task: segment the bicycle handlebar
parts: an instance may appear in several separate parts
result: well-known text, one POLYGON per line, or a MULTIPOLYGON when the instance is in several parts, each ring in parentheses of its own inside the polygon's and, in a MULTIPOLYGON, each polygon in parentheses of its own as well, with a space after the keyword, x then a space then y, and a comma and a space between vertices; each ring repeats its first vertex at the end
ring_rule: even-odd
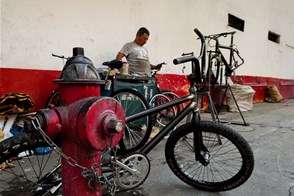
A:
POLYGON ((182 56, 184 57, 180 57, 173 60, 173 62, 175 65, 180 64, 187 62, 193 61, 197 59, 196 58, 195 56, 182 56))
POLYGON ((193 61, 201 59, 202 63, 201 61, 202 66, 205 66, 205 54, 206 50, 205 43, 205 39, 201 32, 196 28, 195 27, 194 31, 199 37, 201 41, 201 48, 199 57, 197 58, 192 54, 194 53, 186 53, 188 54, 183 53, 181 57, 174 59, 173 62, 175 64, 179 64, 191 61, 193 61))
POLYGON ((194 31, 198 36, 201 41, 201 47, 200 54, 197 59, 194 55, 194 53, 183 54, 182 57, 177 58, 173 60, 174 65, 175 64, 179 64, 187 62, 192 62, 192 74, 188 77, 192 80, 190 81, 195 81, 196 83, 200 83, 204 81, 205 79, 205 74, 204 74, 206 62, 206 50, 205 39, 201 32, 196 28, 195 27, 194 31), (201 67, 200 64, 200 60, 201 62, 201 67))
POLYGON ((200 56, 197 58, 201 58, 201 71, 203 75, 204 73, 202 72, 204 72, 206 64, 206 50, 205 39, 202 33, 196 28, 195 27, 194 32, 197 34, 201 41, 201 49, 200 56))
POLYGON ((233 32, 226 32, 218 34, 215 34, 204 36, 205 39, 214 39, 218 38, 222 36, 226 37, 228 35, 233 35, 237 32, 235 31, 231 31, 233 32))
POLYGON ((52 56, 55 57, 63 59, 67 59, 68 61, 69 57, 66 57, 62 55, 63 56, 56 55, 52 53, 52 56))
POLYGON ((168 63, 165 62, 163 62, 156 65, 159 66, 166 65, 168 63))

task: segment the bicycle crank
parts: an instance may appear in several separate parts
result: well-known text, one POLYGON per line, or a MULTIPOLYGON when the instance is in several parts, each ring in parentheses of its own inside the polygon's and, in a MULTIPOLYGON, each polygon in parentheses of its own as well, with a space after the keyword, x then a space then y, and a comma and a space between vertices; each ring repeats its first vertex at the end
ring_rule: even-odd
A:
POLYGON ((139 187, 147 178, 149 174, 150 170, 150 162, 148 158, 144 154, 140 153, 133 153, 135 154, 128 155, 119 161, 118 160, 116 161, 117 167, 116 172, 117 184, 120 190, 121 191, 125 191, 139 187))

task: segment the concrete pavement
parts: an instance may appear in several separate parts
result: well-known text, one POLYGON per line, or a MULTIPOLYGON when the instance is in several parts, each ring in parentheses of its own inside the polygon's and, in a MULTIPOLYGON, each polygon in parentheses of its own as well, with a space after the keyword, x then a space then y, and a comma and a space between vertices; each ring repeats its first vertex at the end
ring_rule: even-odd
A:
MULTIPOLYGON (((164 152, 165 139, 152 151, 148 155, 151 160, 151 171, 146 181, 137 189, 129 192, 115 194, 119 196, 133 195, 148 196, 162 195, 173 196, 237 196, 257 196, 261 195, 270 196, 287 196, 294 195, 294 105, 294 99, 285 100, 281 103, 261 103, 255 104, 252 111, 243 112, 245 120, 250 126, 230 125, 242 135, 249 143, 253 150, 255 158, 255 167, 252 175, 246 183, 239 187, 231 191, 216 193, 211 193, 198 190, 184 183, 173 174, 166 163, 164 152)), ((219 116, 221 120, 232 122, 243 122, 239 114, 226 112, 219 116)), ((202 114, 202 118, 209 118, 209 114, 202 114)))

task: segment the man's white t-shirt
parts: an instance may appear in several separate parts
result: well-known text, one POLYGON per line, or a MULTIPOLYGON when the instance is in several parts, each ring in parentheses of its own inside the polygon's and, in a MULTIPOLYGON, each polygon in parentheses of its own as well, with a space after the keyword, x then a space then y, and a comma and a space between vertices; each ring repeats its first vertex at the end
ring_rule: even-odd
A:
POLYGON ((128 42, 130 43, 126 43, 120 51, 120 53, 124 54, 128 62, 129 66, 129 74, 133 75, 144 76, 150 76, 151 72, 150 62, 149 61, 148 50, 145 48, 141 46, 140 46, 134 42, 128 42))

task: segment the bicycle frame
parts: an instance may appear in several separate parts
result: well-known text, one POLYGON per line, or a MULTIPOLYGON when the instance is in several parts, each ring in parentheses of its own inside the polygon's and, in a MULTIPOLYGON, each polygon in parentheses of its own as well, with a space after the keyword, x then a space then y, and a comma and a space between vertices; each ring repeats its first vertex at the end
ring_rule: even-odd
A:
POLYGON ((145 145, 140 151, 141 152, 145 154, 148 154, 165 136, 182 120, 192 111, 198 111, 197 96, 193 94, 190 94, 190 95, 177 99, 171 101, 158 106, 154 107, 133 115, 126 118, 126 122, 137 119, 147 115, 151 115, 152 114, 168 108, 171 107, 181 104, 185 102, 190 101, 190 103, 186 106, 184 108, 179 114, 162 129, 154 138, 150 140, 150 142, 145 145))
POLYGON ((216 41, 215 48, 215 50, 213 51, 209 51, 209 65, 210 63, 212 58, 216 58, 214 57, 220 58, 222 62, 225 66, 225 76, 231 76, 232 72, 242 65, 243 63, 244 65, 244 60, 240 55, 237 49, 232 46, 234 46, 233 41, 234 43, 234 34, 237 32, 233 31, 235 32, 228 32, 219 34, 209 35, 204 37, 207 39, 212 39, 216 41), (227 46, 219 44, 219 42, 218 38, 222 36, 226 37, 227 35, 231 35, 230 44, 231 45, 227 46), (225 57, 221 51, 221 49, 224 49, 229 50, 229 64, 227 61, 225 57), (241 63, 237 63, 238 62, 234 60, 234 54, 237 54, 238 58, 242 61, 241 63), (215 55, 211 57, 211 53, 215 53, 215 55), (234 61, 235 63, 233 66, 234 61))

